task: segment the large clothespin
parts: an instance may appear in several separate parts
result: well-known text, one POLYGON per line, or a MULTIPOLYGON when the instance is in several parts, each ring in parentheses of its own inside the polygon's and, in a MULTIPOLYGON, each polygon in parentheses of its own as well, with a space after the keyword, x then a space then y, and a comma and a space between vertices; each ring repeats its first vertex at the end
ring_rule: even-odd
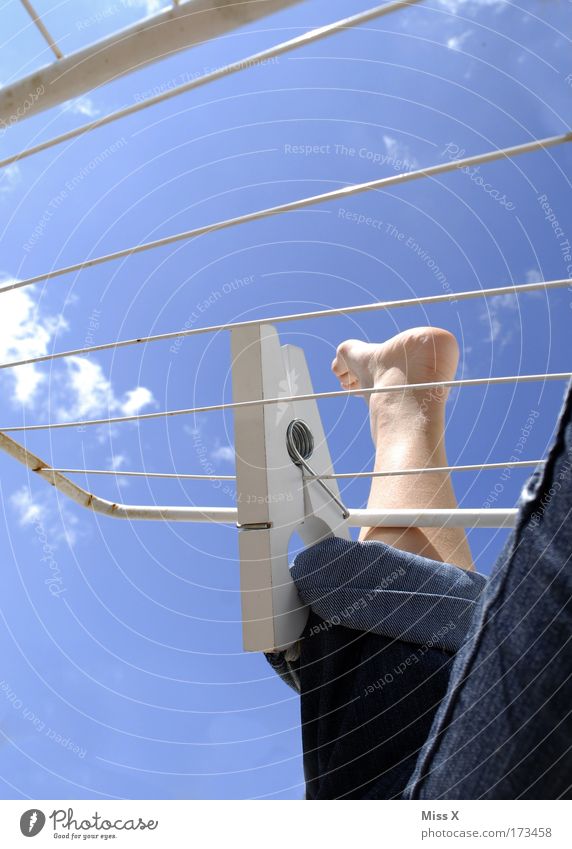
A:
MULTIPOLYGON (((309 613, 299 598, 289 570, 288 545, 293 532, 297 532, 307 547, 331 535, 349 538, 346 512, 335 480, 326 483, 307 476, 308 470, 318 475, 332 474, 333 470, 326 438, 315 398, 235 408, 234 417, 241 590, 244 648, 248 651, 266 651, 286 648, 300 637, 309 613)), ((281 345, 276 329, 267 323, 234 328, 232 332, 232 382, 234 403, 314 394, 303 350, 297 346, 281 345)))

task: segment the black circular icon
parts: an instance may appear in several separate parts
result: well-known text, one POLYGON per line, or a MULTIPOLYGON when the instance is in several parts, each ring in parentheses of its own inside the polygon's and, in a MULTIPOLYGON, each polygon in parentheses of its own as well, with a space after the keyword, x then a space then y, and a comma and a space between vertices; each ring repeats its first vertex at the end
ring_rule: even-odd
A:
POLYGON ((46 819, 44 813, 38 809, 31 809, 22 814, 20 821, 20 828, 23 835, 29 837, 33 837, 40 833, 45 824, 46 819))

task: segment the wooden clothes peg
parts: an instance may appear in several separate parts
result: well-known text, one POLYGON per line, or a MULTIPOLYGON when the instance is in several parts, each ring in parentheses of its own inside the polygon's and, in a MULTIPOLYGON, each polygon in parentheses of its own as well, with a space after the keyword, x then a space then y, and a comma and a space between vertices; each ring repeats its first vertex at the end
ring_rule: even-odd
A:
MULTIPOLYGON (((334 472, 316 400, 305 400, 237 408, 234 412, 236 460, 236 483, 239 535, 240 571, 244 648, 248 651, 267 651, 286 648, 300 637, 309 613, 299 598, 289 570, 288 545, 293 532, 298 532, 307 547, 333 534, 349 539, 347 515, 341 503, 336 480, 329 481, 326 488, 319 481, 305 478, 295 454, 301 449, 316 475, 334 472)), ((297 346, 280 345, 279 336, 271 324, 233 328, 231 335, 233 402, 313 394, 313 389, 303 350, 297 346)))

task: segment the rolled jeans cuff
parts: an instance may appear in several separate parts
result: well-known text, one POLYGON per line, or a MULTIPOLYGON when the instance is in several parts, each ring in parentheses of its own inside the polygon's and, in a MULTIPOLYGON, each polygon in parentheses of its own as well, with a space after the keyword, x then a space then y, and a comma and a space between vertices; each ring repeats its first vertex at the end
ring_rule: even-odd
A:
MULTIPOLYGON (((326 629, 331 625, 339 625, 360 631, 368 632, 429 648, 434 647, 454 655, 465 640, 478 599, 487 582, 485 576, 464 570, 456 566, 409 553, 377 541, 362 542, 330 537, 301 552, 295 559, 291 573, 301 599, 323 620, 322 625, 312 627, 326 629)), ((288 672, 293 669, 280 652, 267 657, 274 668, 295 690, 297 682, 289 679, 288 672)))

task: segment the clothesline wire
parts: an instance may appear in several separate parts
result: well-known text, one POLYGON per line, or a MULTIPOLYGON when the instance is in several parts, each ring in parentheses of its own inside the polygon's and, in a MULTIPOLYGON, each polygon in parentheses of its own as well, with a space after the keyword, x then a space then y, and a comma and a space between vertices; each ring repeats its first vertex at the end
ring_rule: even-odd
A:
POLYGON ((541 458, 540 460, 528 460, 456 465, 380 471, 376 472, 372 471, 353 473, 336 473, 320 475, 304 475, 308 480, 317 479, 327 480, 334 479, 352 479, 386 477, 432 473, 436 473, 489 470, 511 468, 519 468, 536 467, 547 462, 541 458))
POLYGON ((404 384, 363 389, 343 390, 234 402, 191 408, 144 413, 101 419, 14 426, 0 428, 0 432, 6 433, 25 431, 51 430, 99 425, 106 425, 187 415, 251 407, 290 403, 329 398, 347 398, 360 395, 365 396, 381 393, 420 390, 426 391, 436 388, 448 388, 470 386, 562 380, 572 378, 572 371, 563 373, 548 373, 529 375, 517 375, 482 378, 476 378, 429 382, 416 384, 404 384))
POLYGON ((505 294, 516 295, 540 290, 561 288, 572 286, 572 278, 550 281, 544 281, 527 284, 520 284, 456 293, 450 293, 388 301, 383 301, 366 304, 299 313, 196 328, 191 328, 95 345, 23 359, 0 363, 0 370, 24 365, 37 364, 57 359, 161 341, 177 339, 201 334, 218 332, 266 324, 272 324, 326 317, 352 315, 368 311, 387 310, 411 306, 420 306, 448 302, 453 303, 479 297, 492 297, 505 294))
POLYGON ((63 54, 59 47, 45 25, 40 15, 37 13, 30 0, 21 0, 22 4, 32 19, 37 28, 52 51, 58 60, 63 58, 63 54))
MULTIPOLYGON (((351 479, 398 476, 419 474, 467 471, 476 471, 494 469, 535 467, 545 462, 545 460, 523 460, 515 461, 457 465, 392 470, 377 472, 337 473, 312 475, 304 473, 303 477, 308 480, 351 479)), ((177 473, 100 469, 60 468, 45 466, 35 470, 37 471, 72 474, 99 475, 170 479, 193 480, 212 480, 235 481, 236 477, 232 475, 177 473)))
POLYGON ((386 3, 349 17, 309 31, 301 35, 232 63, 158 94, 110 113, 17 153, 0 160, 0 169, 26 158, 121 119, 205 85, 296 49, 318 41, 338 32, 355 27, 422 1, 420 0, 397 0, 397 2, 386 3))
POLYGON ((427 177, 431 178, 451 171, 495 161, 554 146, 572 141, 572 132, 533 141, 456 160, 451 160, 421 169, 401 173, 362 183, 354 184, 316 195, 303 198, 202 226, 136 245, 37 275, 23 280, 14 280, 0 288, 1 293, 47 281, 72 273, 154 249, 247 223, 306 208, 314 205, 352 196, 372 190, 383 190, 387 188, 427 177))

